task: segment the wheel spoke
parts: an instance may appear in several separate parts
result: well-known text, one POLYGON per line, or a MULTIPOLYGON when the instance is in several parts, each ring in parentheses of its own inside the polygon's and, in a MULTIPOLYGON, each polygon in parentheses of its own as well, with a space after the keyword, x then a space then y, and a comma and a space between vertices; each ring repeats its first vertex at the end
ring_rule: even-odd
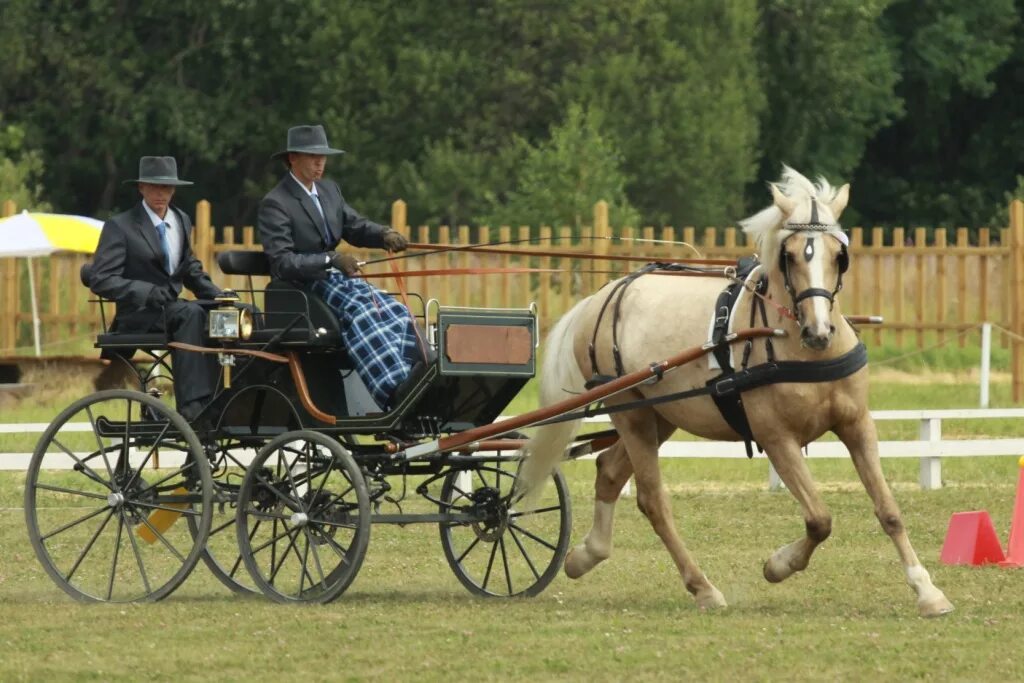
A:
MULTIPOLYGON (((148 578, 140 552, 134 534, 130 533, 128 535, 137 563, 146 593, 148 594, 152 593, 148 578)), ((123 521, 124 513, 122 509, 119 513, 123 521)))
MULTIPOLYGON (((243 561, 243 557, 240 551, 228 575, 233 578, 234 577, 243 561)), ((250 545, 257 531, 259 526, 262 522, 262 520, 257 520, 253 526, 253 528, 248 535, 248 541, 250 545)))
POLYGON ((498 547, 498 543, 493 543, 484 578, 481 588, 486 590, 489 580, 498 547))
POLYGON ((63 493, 64 493, 107 501, 107 495, 67 488, 41 483, 36 483, 34 488, 63 493))
POLYGON ((456 560, 456 564, 461 564, 465 558, 473 549, 480 541, 480 537, 475 537, 473 541, 463 552, 456 560))
POLYGON ((292 530, 288 529, 286 525, 282 525, 286 527, 286 534, 289 538, 289 543, 281 555, 280 561, 276 568, 271 567, 272 571, 270 576, 268 578, 268 583, 273 584, 276 576, 285 563, 288 556, 295 544, 295 541, 300 529, 295 529, 295 536, 292 535, 292 530))
POLYGON ((201 517, 203 513, 194 509, 173 507, 136 500, 133 500, 129 502, 132 506, 155 510, 161 510, 175 513, 186 516, 201 517))
POLYGON ((508 594, 511 595, 514 593, 512 585, 511 575, 503 534, 498 540, 498 544, 500 547, 504 571, 505 571, 506 579, 508 590, 508 594))
MULTIPOLYGON (((272 534, 272 538, 256 548, 252 549, 251 554, 254 556, 269 547, 272 549, 271 567, 277 562, 274 556, 274 551, 277 541, 289 535, 290 531, 287 528, 284 533, 276 534, 276 525, 272 534)), ((279 519, 274 518, 275 526, 278 520, 279 519)))
MULTIPOLYGON (((75 463, 81 467, 84 474, 90 479, 103 486, 109 490, 113 490, 113 486, 112 481, 105 481, 90 467, 81 459, 69 449, 65 446, 54 436, 50 442, 56 445, 75 461, 75 463)), ((101 450, 101 452, 105 457, 105 452, 101 450)))
MULTIPOLYGON (((169 419, 138 467, 133 474, 123 489, 130 490, 139 476, 141 472, 149 461, 158 446, 159 446, 171 425, 169 419)), ((126 442, 125 447, 125 458, 127 462, 127 455, 128 447, 126 442)))
POLYGON ((318 551, 315 543, 310 543, 308 527, 305 529, 307 540, 307 546, 311 545, 312 547, 314 562, 320 577, 320 584, 323 585, 326 583, 326 577, 324 573, 318 551))
POLYGON ((117 565, 118 561, 122 534, 124 525, 122 516, 118 514, 118 524, 111 569, 108 585, 107 596, 107 601, 110 601, 112 597, 117 565))
MULTIPOLYGON (((184 564, 186 561, 185 557, 169 542, 161 532, 154 527, 147 517, 140 515, 139 517, 141 520, 149 529, 153 533, 155 537, 159 539, 164 546, 169 550, 184 564)), ((174 508, 171 509, 176 512, 181 512, 181 510, 174 508)))
POLYGON ((349 556, 349 548, 346 548, 337 543, 335 539, 329 535, 325 535, 324 539, 327 543, 332 548, 342 561, 343 563, 348 564, 350 561, 349 556))
POLYGON ((540 579, 540 574, 535 567, 522 543, 516 535, 515 530, 510 527, 509 530, 509 534, 515 543, 534 576, 536 581, 540 579))
POLYGON ((191 463, 186 463, 180 468, 176 470, 156 481, 149 484, 143 489, 141 489, 141 493, 144 493, 154 489, 173 478, 180 475, 184 475, 195 466, 191 463))
POLYGON ((556 546, 541 538, 529 531, 515 524, 510 522, 509 527, 519 531, 524 535, 538 543, 548 548, 553 551, 558 551, 556 546))
POLYGON ((97 539, 113 515, 114 510, 111 508, 109 513, 96 530, 90 540, 84 548, 69 572, 64 578, 66 583, 70 583, 71 578, 95 543, 97 539))
POLYGON ((40 541, 44 541, 75 526, 95 517, 105 511, 111 509, 107 506, 102 506, 94 511, 76 520, 66 524, 40 537, 40 541))
POLYGON ((272 484, 264 478, 257 475, 257 480, 268 488, 274 495, 287 504, 288 504, 291 509, 296 509, 301 507, 301 504, 297 501, 287 496, 281 492, 272 484))
POLYGON ((101 454, 111 482, 113 482, 115 478, 106 453, 106 449, 102 442, 97 424, 92 412, 91 406, 87 405, 85 409, 97 441, 98 451, 101 454))
POLYGON ((509 514, 509 519, 523 517, 550 512, 555 512, 561 510, 560 506, 555 505, 549 507, 520 512, 513 512, 509 514))

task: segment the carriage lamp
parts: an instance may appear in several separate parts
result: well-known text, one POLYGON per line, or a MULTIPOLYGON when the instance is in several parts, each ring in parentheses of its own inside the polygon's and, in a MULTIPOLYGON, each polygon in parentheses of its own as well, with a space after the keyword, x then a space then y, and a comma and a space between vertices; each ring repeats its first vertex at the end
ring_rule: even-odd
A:
POLYGON ((253 332, 253 316, 249 309, 236 307, 232 301, 228 301, 226 305, 213 309, 209 313, 209 321, 208 334, 211 339, 228 340, 248 340, 253 332))

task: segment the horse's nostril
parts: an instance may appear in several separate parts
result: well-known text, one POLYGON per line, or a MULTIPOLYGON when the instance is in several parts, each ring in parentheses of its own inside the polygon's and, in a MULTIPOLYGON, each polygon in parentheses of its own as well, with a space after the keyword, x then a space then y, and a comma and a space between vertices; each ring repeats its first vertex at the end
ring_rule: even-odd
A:
POLYGON ((830 335, 834 334, 836 329, 835 325, 830 324, 829 329, 829 333, 830 335))

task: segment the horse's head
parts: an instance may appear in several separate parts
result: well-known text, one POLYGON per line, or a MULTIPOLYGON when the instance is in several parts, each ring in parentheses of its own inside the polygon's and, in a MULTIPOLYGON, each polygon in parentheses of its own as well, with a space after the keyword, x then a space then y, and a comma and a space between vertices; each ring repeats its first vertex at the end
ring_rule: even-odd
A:
POLYGON ((770 277, 781 281, 791 299, 792 309, 799 322, 802 344, 817 350, 827 349, 835 330, 831 317, 835 297, 842 287, 842 276, 849 265, 848 240, 837 220, 848 203, 849 184, 837 189, 820 177, 815 185, 791 168, 784 167, 782 181, 770 186, 774 201, 774 205, 741 223, 745 231, 757 237, 762 262, 768 266, 770 277))

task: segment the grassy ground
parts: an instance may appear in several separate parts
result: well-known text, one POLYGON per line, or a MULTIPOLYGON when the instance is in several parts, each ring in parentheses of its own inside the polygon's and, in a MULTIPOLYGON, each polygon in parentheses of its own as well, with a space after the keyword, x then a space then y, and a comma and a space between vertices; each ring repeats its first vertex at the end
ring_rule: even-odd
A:
MULTIPOLYGON (((941 566, 936 560, 951 512, 987 507, 1004 539, 1013 498, 1014 463, 1003 460, 952 461, 945 466, 954 484, 934 493, 916 490, 914 467, 886 463, 917 550, 958 611, 937 622, 918 619, 889 540, 882 534, 847 462, 811 461, 835 517, 834 534, 817 553, 808 571, 780 585, 768 585, 760 576, 761 563, 774 548, 802 534, 800 514, 788 494, 763 491, 765 462, 665 462, 666 475, 681 533, 707 572, 731 602, 727 610, 712 614, 697 613, 664 549, 630 500, 619 507, 614 558, 577 583, 560 576, 538 599, 518 601, 480 600, 466 594, 447 568, 433 527, 375 528, 362 573, 342 600, 321 608, 287 608, 257 599, 232 598, 201 565, 173 597, 157 605, 90 606, 73 603, 44 575, 27 543, 20 506, 21 474, 0 474, 0 644, 0 680, 163 680, 284 679, 307 680, 481 679, 653 680, 933 678, 949 680, 1012 680, 1024 677, 1024 663, 1013 645, 1024 636, 1024 575, 1021 571, 941 566)), ((592 463, 567 465, 575 507, 574 539, 579 540, 589 527, 592 463)))
MULTIPOLYGON (((730 608, 706 615, 696 611, 669 557, 630 498, 618 507, 614 557, 578 582, 559 576, 540 597, 519 601, 482 600, 468 596, 447 567, 434 526, 374 527, 364 568, 349 591, 332 606, 290 609, 258 599, 233 598, 201 564, 177 594, 156 605, 103 606, 74 604, 47 578, 29 546, 22 509, 23 474, 0 472, 0 680, 407 680, 601 680, 908 680, 1018 680, 1024 678, 1024 662, 1015 646, 1024 636, 1024 571, 944 566, 937 562, 950 513, 964 510, 989 509, 1001 540, 1007 538, 1018 467, 1011 458, 952 458, 943 463, 944 489, 924 493, 917 488, 917 460, 883 462, 917 551, 958 611, 941 620, 919 620, 892 546, 874 518, 868 501, 848 461, 809 460, 834 516, 834 534, 817 552, 808 571, 775 586, 761 578, 761 564, 775 548, 802 535, 804 524, 790 495, 766 491, 766 461, 662 461, 681 536, 730 603, 730 608)), ((915 369, 874 370, 873 408, 975 407, 978 387, 963 371, 925 375, 915 369)), ((574 507, 574 543, 590 528, 593 462, 566 464, 574 507)), ((84 390, 67 380, 49 394, 45 405, 7 405, 0 421, 45 421, 84 390)), ((1013 421, 944 422, 944 436, 960 433, 1018 434, 1013 421)), ((1005 377, 993 387, 993 405, 1009 405, 1005 377)), ((506 411, 511 415, 536 406, 529 390, 506 411)), ((917 425, 884 427, 909 433, 885 438, 915 436, 917 425)))

